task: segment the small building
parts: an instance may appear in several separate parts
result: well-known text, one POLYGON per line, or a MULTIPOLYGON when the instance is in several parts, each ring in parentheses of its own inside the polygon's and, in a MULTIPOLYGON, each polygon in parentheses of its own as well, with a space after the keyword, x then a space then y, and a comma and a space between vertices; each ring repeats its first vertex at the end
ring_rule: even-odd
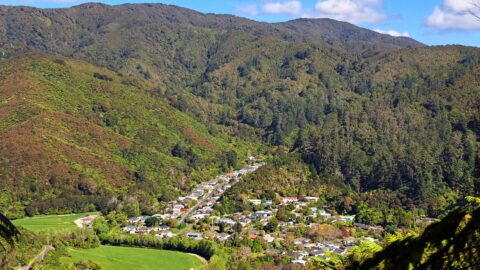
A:
POLYGON ((352 246, 356 244, 358 243, 356 242, 358 242, 356 238, 352 237, 348 237, 348 238, 343 239, 343 241, 342 241, 345 246, 352 246))
POLYGON ((162 238, 170 238, 176 236, 176 234, 175 234, 170 231, 162 231, 164 232, 160 232, 159 234, 156 234, 157 237, 162 238))
POLYGON ((298 202, 298 198, 296 197, 283 197, 282 199, 281 197, 281 202, 284 204, 286 204, 298 202))
POLYGON ((222 242, 227 240, 232 237, 230 234, 225 233, 221 233, 216 236, 217 240, 222 241, 222 242))
POLYGON ((131 234, 135 234, 136 232, 136 228, 137 227, 133 226, 129 225, 131 226, 127 226, 123 228, 123 232, 131 234))
POLYGON ((322 259, 324 255, 325 257, 325 250, 321 249, 314 249, 310 251, 309 254, 311 256, 322 257, 322 259))
POLYGON ((135 217, 128 219, 128 222, 131 224, 143 223, 146 219, 148 217, 144 216, 138 216, 140 217, 135 217))
POLYGON ((265 235, 263 238, 267 243, 271 243, 274 242, 275 238, 269 234, 265 235))
POLYGON ((261 200, 259 199, 249 199, 248 201, 253 205, 260 205, 261 204, 261 200))
POLYGON ((355 219, 355 215, 342 215, 340 216, 339 216, 338 220, 342 222, 353 222, 355 219))
POLYGON ((197 215, 193 215, 191 218, 196 221, 204 219, 209 217, 211 215, 209 214, 195 214, 197 215))
POLYGON ((170 230, 170 227, 166 225, 161 225, 159 228, 160 231, 166 231, 170 230))
POLYGON ((185 210, 185 206, 182 204, 174 204, 173 207, 173 212, 175 213, 179 213, 183 211, 184 208, 185 210))
POLYGON ((294 260, 291 262, 298 265, 302 265, 300 266, 305 267, 307 262, 305 260, 301 259, 296 259, 298 260, 294 260))
POLYGON ((212 207, 208 206, 205 206, 198 210, 199 212, 204 214, 208 214, 214 211, 212 207))
POLYGON ((272 212, 270 211, 257 211, 253 214, 253 218, 258 220, 262 220, 272 217, 272 212))
POLYGON ((294 239, 293 243, 298 246, 303 245, 305 245, 309 243, 310 241, 310 239, 304 238, 296 238, 298 239, 294 239))
POLYGON ((187 233, 187 236, 190 238, 195 239, 197 240, 202 239, 202 234, 194 232, 189 232, 191 233, 187 233))
POLYGON ((237 222, 229 218, 220 218, 217 220, 217 224, 224 223, 230 226, 234 226, 237 222))

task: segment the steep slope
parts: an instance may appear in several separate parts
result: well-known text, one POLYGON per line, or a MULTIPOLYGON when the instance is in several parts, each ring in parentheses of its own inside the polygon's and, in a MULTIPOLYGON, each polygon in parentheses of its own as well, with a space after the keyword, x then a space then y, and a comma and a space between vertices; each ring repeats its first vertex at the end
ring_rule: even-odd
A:
MULTIPOLYGON (((99 208, 103 198, 110 200, 122 194, 139 200, 143 197, 153 208, 158 202, 150 200, 175 194, 176 189, 188 189, 191 181, 216 173, 224 166, 223 155, 227 150, 235 150, 242 156, 246 155, 247 143, 228 138, 228 128, 219 129, 213 126, 207 127, 173 108, 156 96, 147 82, 131 77, 125 77, 120 74, 79 61, 68 59, 33 55, 2 64, 0 75, 0 167, 0 189, 7 191, 4 195, 31 205, 30 211, 46 212, 60 208, 86 210, 90 202, 99 208), (172 156, 171 151, 177 143, 188 153, 181 157, 172 156)), ((11 213, 21 211, 22 205, 15 205, 21 209, 12 209, 11 213)))

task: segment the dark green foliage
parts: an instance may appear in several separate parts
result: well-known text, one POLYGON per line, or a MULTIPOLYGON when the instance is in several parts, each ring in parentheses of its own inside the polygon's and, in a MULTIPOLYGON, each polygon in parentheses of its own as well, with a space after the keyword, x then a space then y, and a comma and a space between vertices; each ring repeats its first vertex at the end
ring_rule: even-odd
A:
POLYGON ((7 217, 0 213, 0 267, 4 267, 8 261, 7 262, 7 257, 12 248, 14 248, 15 242, 18 238, 20 234, 18 230, 10 221, 7 217))
POLYGON ((74 267, 79 270, 101 270, 101 266, 94 262, 90 260, 83 260, 74 264, 74 267))
POLYGON ((238 163, 237 158, 237 153, 233 150, 226 152, 226 158, 227 166, 232 168, 236 168, 238 163))
POLYGON ((265 224, 264 230, 268 232, 275 232, 277 229, 279 224, 279 220, 275 217, 274 217, 270 219, 266 225, 265 224))
MULTIPOLYGON (((16 228, 6 216, 1 213, 0 214, 0 239, 2 239, 8 243, 9 245, 13 245, 15 240, 18 237, 19 233, 18 229, 16 228)), ((0 244, 2 248, 6 248, 5 247, 2 243, 0 240, 0 244)))
POLYGON ((145 220, 145 225, 148 227, 154 227, 159 225, 160 224, 160 220, 158 218, 154 217, 150 217, 145 220))

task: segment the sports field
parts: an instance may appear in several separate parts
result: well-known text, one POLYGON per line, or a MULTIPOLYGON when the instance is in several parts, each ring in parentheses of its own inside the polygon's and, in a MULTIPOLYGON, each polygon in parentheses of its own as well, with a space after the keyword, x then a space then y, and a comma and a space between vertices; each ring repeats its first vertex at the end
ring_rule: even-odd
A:
POLYGON ((58 215, 44 215, 26 218, 11 221, 17 226, 21 226, 27 229, 35 232, 54 231, 62 231, 69 230, 73 229, 77 227, 74 222, 77 219, 81 218, 90 214, 97 214, 95 213, 82 213, 78 214, 58 215))
POLYGON ((60 260, 64 263, 74 263, 83 260, 90 260, 100 265, 103 270, 133 270, 137 269, 160 270, 180 270, 199 269, 203 263, 201 259, 189 254, 179 252, 153 249, 125 247, 102 246, 92 249, 76 249, 68 248, 69 257, 64 257, 60 260))

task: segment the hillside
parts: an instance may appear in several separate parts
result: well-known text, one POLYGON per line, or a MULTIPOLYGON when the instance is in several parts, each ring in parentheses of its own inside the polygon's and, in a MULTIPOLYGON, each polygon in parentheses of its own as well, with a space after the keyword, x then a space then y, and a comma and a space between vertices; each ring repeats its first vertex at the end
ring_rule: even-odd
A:
MULTIPOLYGON (((290 95, 282 100, 287 104, 296 104, 285 111, 268 105, 277 122, 270 134, 275 136, 273 143, 290 146, 288 154, 280 154, 273 158, 270 165, 263 168, 230 191, 222 202, 226 205, 242 205, 241 198, 253 193, 263 199, 272 199, 276 193, 282 196, 320 196, 339 213, 352 213, 357 215, 356 221, 387 226, 410 226, 412 219, 405 210, 421 215, 438 216, 459 197, 479 194, 480 135, 479 124, 480 114, 479 49, 449 46, 402 50, 374 57, 353 65, 347 62, 338 77, 328 76, 328 81, 320 89, 312 87, 306 93, 320 95, 323 99, 308 98, 306 94, 290 95), (333 79, 344 84, 339 87, 331 83, 333 79)), ((273 95, 266 100, 265 104, 275 104, 273 95)))
POLYGON ((182 189, 188 189, 191 182, 215 173, 225 167, 223 157, 226 151, 233 150, 245 157, 248 144, 244 141, 228 138, 228 128, 207 127, 188 116, 169 106, 164 100, 155 97, 155 92, 149 83, 140 79, 125 77, 121 74, 76 60, 46 56, 31 55, 1 65, 0 101, 0 153, 1 157, 0 164, 1 190, 9 190, 2 193, 2 208, 8 207, 12 215, 22 213, 24 205, 30 205, 29 213, 43 213, 59 209, 91 210, 95 208, 116 207, 110 198, 121 195, 125 201, 143 202, 142 210, 153 209, 158 206, 157 198, 171 196, 182 189), (174 157, 171 152, 176 144, 187 150, 183 157, 174 157), (20 199, 23 204, 14 204, 20 199))

